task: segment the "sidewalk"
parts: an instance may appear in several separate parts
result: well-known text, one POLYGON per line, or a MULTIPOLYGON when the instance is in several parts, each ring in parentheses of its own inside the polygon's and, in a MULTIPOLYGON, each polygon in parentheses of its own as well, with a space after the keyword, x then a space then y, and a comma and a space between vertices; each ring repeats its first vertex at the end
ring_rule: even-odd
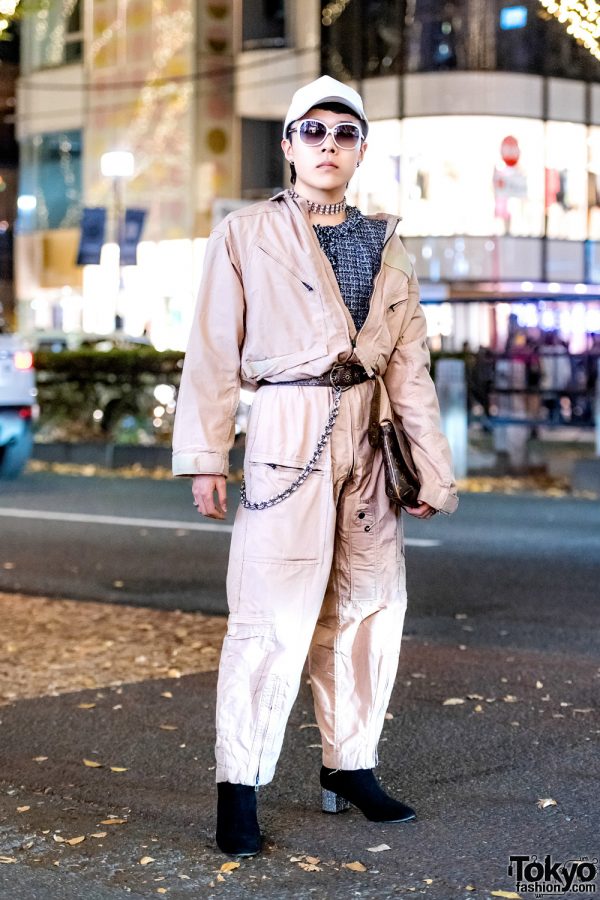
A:
POLYGON ((404 637, 400 669, 381 745, 379 776, 388 790, 417 808, 418 821, 399 826, 368 823, 356 809, 334 818, 320 813, 318 779, 320 747, 306 675, 291 717, 276 780, 259 791, 260 818, 265 835, 265 853, 235 867, 214 845, 213 716, 218 648, 225 626, 222 618, 121 606, 0 595, 0 615, 4 624, 0 666, 0 730, 2 765, 0 780, 0 897, 4 900, 111 900, 122 897, 219 898, 408 898, 416 895, 439 900, 520 896, 507 870, 510 854, 552 854, 555 861, 598 856, 598 717, 595 708, 600 672, 596 660, 544 652, 475 647, 404 637))

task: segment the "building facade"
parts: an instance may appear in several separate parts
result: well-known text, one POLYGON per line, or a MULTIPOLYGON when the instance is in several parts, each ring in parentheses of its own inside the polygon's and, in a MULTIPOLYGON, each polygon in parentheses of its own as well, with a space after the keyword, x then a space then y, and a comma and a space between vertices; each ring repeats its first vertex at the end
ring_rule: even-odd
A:
POLYGON ((581 350, 600 325, 600 53, 580 12, 585 3, 573 3, 569 21, 559 22, 552 0, 376 0, 321 2, 314 0, 197 0, 51 0, 50 7, 24 23, 17 121, 22 160, 17 243, 17 290, 22 327, 109 331, 118 312, 131 333, 147 331, 160 346, 181 346, 185 340, 206 238, 212 222, 233 205, 271 195, 288 182, 280 147, 281 123, 295 88, 325 72, 354 85, 363 95, 371 123, 366 159, 351 184, 348 197, 366 212, 383 210, 401 215, 401 231, 420 277, 433 346, 457 350, 465 343, 501 348, 514 318, 525 327, 559 330, 573 350, 581 350), (125 267, 120 280, 115 245, 107 239, 100 266, 74 266, 82 207, 111 205, 113 185, 99 173, 101 154, 114 149, 127 149, 135 155, 135 175, 125 184, 125 205, 144 207, 149 213, 136 267, 125 267))

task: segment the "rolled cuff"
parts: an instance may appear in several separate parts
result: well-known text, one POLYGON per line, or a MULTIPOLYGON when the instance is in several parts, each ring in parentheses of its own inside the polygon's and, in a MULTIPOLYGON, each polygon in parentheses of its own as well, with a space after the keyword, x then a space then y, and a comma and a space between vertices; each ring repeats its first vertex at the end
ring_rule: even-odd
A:
POLYGON ((229 473, 229 459, 227 453, 221 453, 214 451, 198 451, 196 452, 178 452, 173 454, 172 463, 172 472, 174 476, 190 476, 208 474, 222 475, 227 476, 229 473))
POLYGON ((455 511, 459 502, 457 494, 453 488, 446 487, 442 488, 423 485, 418 496, 419 501, 428 503, 431 507, 439 512, 444 513, 449 515, 455 511))

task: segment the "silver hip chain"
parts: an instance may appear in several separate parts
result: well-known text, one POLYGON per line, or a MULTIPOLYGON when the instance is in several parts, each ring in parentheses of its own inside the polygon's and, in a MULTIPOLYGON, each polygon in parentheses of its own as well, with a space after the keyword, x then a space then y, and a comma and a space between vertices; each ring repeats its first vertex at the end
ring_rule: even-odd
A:
POLYGON ((342 388, 334 385, 333 389, 334 395, 327 423, 318 441, 312 456, 298 476, 285 490, 267 499, 254 502, 247 499, 246 492, 245 480, 242 480, 240 490, 240 502, 245 509, 252 510, 259 510, 271 507, 285 500, 301 486, 314 469, 329 439, 340 408, 342 388))

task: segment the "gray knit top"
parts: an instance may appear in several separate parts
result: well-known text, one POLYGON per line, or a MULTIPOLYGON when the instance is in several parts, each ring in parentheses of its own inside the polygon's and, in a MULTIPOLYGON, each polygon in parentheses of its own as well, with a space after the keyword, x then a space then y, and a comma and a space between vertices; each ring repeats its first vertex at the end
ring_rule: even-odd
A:
POLYGON ((349 206, 346 209, 346 220, 336 225, 313 225, 321 247, 332 266, 344 301, 349 310, 357 330, 362 327, 367 317, 374 279, 381 265, 381 257, 387 225, 386 219, 373 219, 365 217, 357 207, 349 206))

